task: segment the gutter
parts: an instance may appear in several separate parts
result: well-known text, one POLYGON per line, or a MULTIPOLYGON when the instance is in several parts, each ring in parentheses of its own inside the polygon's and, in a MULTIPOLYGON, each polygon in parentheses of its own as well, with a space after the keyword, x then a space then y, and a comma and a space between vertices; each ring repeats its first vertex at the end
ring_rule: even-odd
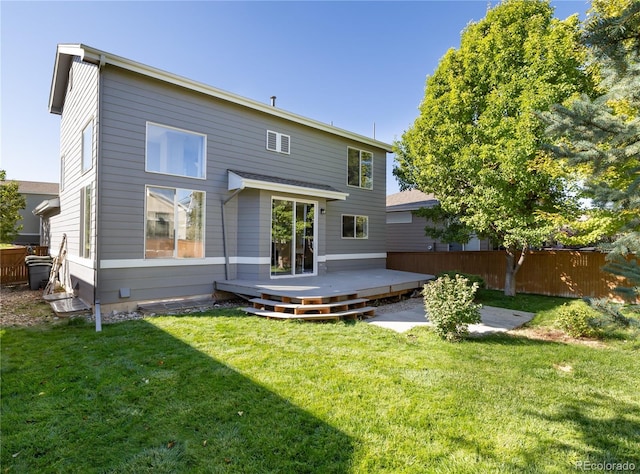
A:
POLYGON ((364 144, 381 149, 389 153, 393 151, 391 145, 356 133, 327 124, 260 102, 196 81, 119 56, 102 51, 83 44, 58 44, 57 53, 52 82, 49 105, 49 111, 53 113, 61 113, 61 109, 54 105, 59 102, 55 98, 55 94, 64 94, 61 88, 57 87, 59 82, 64 81, 68 75, 67 65, 69 56, 78 56, 84 61, 102 66, 108 64, 146 76, 150 77, 210 96, 274 116, 364 144))

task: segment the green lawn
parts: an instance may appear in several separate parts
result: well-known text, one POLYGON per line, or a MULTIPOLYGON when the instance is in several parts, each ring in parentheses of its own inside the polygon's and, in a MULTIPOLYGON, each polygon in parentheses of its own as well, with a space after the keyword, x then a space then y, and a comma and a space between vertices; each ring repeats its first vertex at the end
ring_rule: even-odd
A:
POLYGON ((2 370, 2 472, 41 472, 237 472, 250 473, 357 472, 437 472, 576 472, 575 463, 582 461, 633 463, 640 469, 640 354, 638 345, 612 343, 598 349, 580 344, 563 344, 499 335, 453 344, 443 342, 424 326, 401 335, 363 322, 305 323, 259 319, 226 309, 197 316, 168 316, 104 326, 102 334, 83 323, 1 330, 2 370))

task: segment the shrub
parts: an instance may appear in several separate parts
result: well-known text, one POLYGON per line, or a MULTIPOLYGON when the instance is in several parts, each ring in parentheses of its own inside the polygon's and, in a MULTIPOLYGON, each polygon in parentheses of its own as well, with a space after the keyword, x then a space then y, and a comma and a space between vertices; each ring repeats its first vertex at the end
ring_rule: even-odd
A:
POLYGON ((468 283, 470 286, 474 283, 478 283, 478 288, 482 289, 486 288, 486 284, 484 279, 479 275, 471 274, 458 271, 454 270, 452 271, 448 271, 442 272, 437 275, 437 279, 446 275, 450 277, 455 279, 456 275, 459 275, 467 279, 468 283))
POLYGON ((452 341, 457 341, 468 335, 468 324, 480 323, 480 305, 474 304, 473 299, 478 287, 478 282, 470 284, 466 278, 458 274, 455 278, 445 275, 425 285, 422 292, 424 299, 425 309, 428 319, 433 323, 436 333, 445 340, 452 341))
POLYGON ((573 337, 593 337, 597 335, 598 317, 598 313, 582 301, 578 301, 571 303, 566 303, 558 308, 555 322, 555 326, 569 335, 573 337))

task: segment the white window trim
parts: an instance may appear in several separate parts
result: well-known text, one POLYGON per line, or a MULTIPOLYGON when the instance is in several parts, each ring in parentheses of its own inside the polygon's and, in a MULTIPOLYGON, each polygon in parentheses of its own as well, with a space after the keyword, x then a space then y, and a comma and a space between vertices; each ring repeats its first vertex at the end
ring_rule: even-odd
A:
MULTIPOLYGON (((273 204, 274 200, 284 200, 296 203, 305 203, 314 205, 314 220, 313 224, 314 228, 314 241, 317 246, 318 236, 318 230, 319 202, 314 200, 299 199, 291 197, 272 195, 271 200, 271 209, 273 209, 273 204)), ((290 275, 270 275, 270 279, 293 278, 302 278, 310 276, 317 276, 318 268, 318 256, 316 252, 314 252, 313 271, 312 273, 306 273, 290 275)), ((269 239, 272 240, 273 218, 273 211, 271 211, 269 233, 269 239)), ((266 260, 269 266, 271 263, 271 254, 266 260)), ((236 262, 239 263, 249 263, 246 261, 242 262, 236 262)))
POLYGON ((266 150, 276 152, 288 155, 290 154, 291 146, 291 139, 290 135, 286 135, 279 132, 276 132, 271 130, 267 130, 266 139, 266 150), (276 139, 276 148, 269 147, 270 139, 270 134, 274 134, 276 139), (288 139, 288 149, 283 151, 282 141, 283 136, 288 139))
POLYGON ((345 240, 368 240, 369 222, 369 216, 362 215, 348 214, 342 214, 340 223, 341 225, 341 238, 345 240), (344 217, 354 217, 354 237, 344 237, 344 217), (359 217, 366 218, 366 237, 356 237, 356 218, 359 217))
POLYGON ((374 189, 373 185, 374 179, 374 153, 370 151, 354 147, 348 146, 347 149, 347 186, 365 190, 370 191, 374 189), (348 161, 349 159, 349 149, 357 150, 359 157, 359 185, 354 185, 349 183, 348 169, 349 165, 348 161), (368 188, 361 185, 362 181, 362 152, 369 153, 371 156, 371 187, 368 188))
POLYGON ((207 172, 207 135, 203 133, 171 126, 147 120, 145 130, 145 172, 149 173, 185 178, 189 179, 206 180, 207 172), (189 176, 171 173, 152 170, 149 170, 147 165, 148 161, 148 152, 147 147, 148 143, 147 139, 150 125, 159 127, 184 133, 203 137, 204 141, 203 146, 203 161, 202 168, 203 176, 201 177, 189 176))
POLYGON ((92 247, 92 238, 93 224, 92 220, 93 212, 93 190, 94 186, 91 183, 82 187, 81 188, 80 217, 80 247, 79 258, 91 259, 92 247), (89 200, 89 205, 87 208, 87 197, 89 200))

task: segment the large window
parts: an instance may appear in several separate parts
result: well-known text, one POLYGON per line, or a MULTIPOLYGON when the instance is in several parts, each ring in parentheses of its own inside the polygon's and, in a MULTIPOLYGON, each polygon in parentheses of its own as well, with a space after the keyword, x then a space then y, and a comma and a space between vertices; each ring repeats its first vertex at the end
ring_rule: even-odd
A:
POLYGON ((346 215, 342 215, 342 238, 349 239, 368 239, 368 216, 346 215))
POLYGON ((372 189, 373 179, 373 153, 353 148, 348 148, 348 185, 368 189, 372 189))
POLYGON ((92 186, 89 185, 81 189, 81 202, 80 247, 80 256, 84 258, 90 258, 91 254, 91 221, 92 199, 92 186))
POLYGON ((205 135, 155 124, 147 122, 146 145, 146 171, 195 178, 205 179, 206 149, 206 139, 205 135))
POLYGON ((82 173, 92 168, 93 148, 93 127, 92 122, 89 122, 82 132, 82 173))
POLYGON ((149 186, 146 190, 145 258, 204 258, 204 236, 205 196, 204 192, 181 189, 154 187, 149 186))

